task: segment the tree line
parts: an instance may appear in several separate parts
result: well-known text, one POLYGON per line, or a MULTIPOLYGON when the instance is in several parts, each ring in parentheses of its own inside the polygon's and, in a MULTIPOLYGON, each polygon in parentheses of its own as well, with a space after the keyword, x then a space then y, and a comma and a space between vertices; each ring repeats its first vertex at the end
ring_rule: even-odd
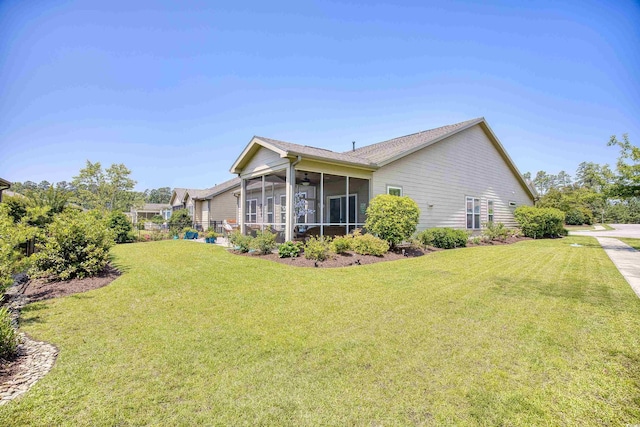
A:
POLYGON ((593 162, 580 162, 573 178, 565 171, 561 171, 557 174, 550 174, 545 171, 538 171, 534 176, 529 172, 523 174, 524 178, 533 184, 540 197, 536 203, 537 207, 552 207, 565 211, 567 224, 589 224, 593 222, 610 223, 640 223, 640 148, 631 144, 626 133, 620 141, 615 135, 609 139, 608 146, 615 146, 621 151, 614 171, 608 164, 600 164, 593 162))
POLYGON ((100 209, 128 211, 133 207, 138 207, 146 203, 169 203, 172 192, 171 187, 163 187, 155 189, 150 189, 140 192, 133 190, 137 182, 130 177, 131 171, 123 164, 113 164, 105 170, 99 161, 94 163, 87 161, 85 167, 79 171, 78 175, 73 177, 71 182, 63 181, 54 184, 44 180, 39 183, 29 181, 12 183, 11 190, 27 197, 36 205, 49 206, 55 211, 60 211, 68 202, 86 209, 100 209))

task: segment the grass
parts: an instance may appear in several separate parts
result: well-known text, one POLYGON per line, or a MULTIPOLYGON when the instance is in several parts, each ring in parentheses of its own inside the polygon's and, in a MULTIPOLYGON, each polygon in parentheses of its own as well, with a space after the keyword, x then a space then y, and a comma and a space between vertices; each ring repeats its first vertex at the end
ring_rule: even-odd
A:
POLYGON ((617 238, 630 246, 636 249, 636 250, 640 250, 640 239, 628 238, 617 238))
POLYGON ((36 339, 53 342, 61 351, 53 370, 22 398, 0 408, 0 425, 528 425, 619 425, 640 423, 640 301, 593 238, 573 237, 557 240, 527 241, 512 245, 442 251, 420 258, 339 269, 299 269, 257 259, 230 255, 218 247, 182 241, 165 241, 117 246, 113 252, 117 264, 126 273, 109 286, 83 294, 30 305, 23 314, 23 330, 36 339))

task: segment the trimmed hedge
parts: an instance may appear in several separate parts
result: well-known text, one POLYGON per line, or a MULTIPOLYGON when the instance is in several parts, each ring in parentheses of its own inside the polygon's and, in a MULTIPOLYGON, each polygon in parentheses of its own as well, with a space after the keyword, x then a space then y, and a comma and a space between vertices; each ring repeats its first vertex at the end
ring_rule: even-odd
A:
POLYGON ((526 206, 519 206, 514 212, 515 219, 519 224, 524 235, 535 239, 542 238, 551 238, 566 235, 566 231, 563 226, 565 219, 565 214, 561 210, 553 208, 541 208, 526 206))
POLYGON ((364 255, 368 255, 381 256, 388 252, 389 248, 388 242, 370 234, 365 234, 363 235, 355 235, 352 239, 352 245, 353 251, 359 254, 364 255))
POLYGON ((417 235, 418 240, 425 246, 431 246, 444 249, 451 249, 459 247, 466 247, 469 235, 466 231, 457 229, 447 228, 433 228, 424 230, 417 235))

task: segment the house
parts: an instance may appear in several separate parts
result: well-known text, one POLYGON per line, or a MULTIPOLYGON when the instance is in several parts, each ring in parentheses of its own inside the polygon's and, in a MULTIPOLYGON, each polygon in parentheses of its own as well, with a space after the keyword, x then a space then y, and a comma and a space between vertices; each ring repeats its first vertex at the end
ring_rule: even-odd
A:
POLYGON ((487 221, 501 222, 508 226, 516 225, 513 212, 518 205, 532 205, 537 195, 524 179, 483 117, 405 136, 344 152, 338 152, 254 136, 229 170, 240 177, 239 225, 245 234, 253 229, 269 228, 282 234, 288 241, 309 230, 322 235, 344 234, 364 225, 370 199, 379 194, 390 194, 410 197, 417 202, 421 212, 418 228, 448 227, 479 231, 487 221))
POLYGON ((142 207, 138 208, 132 207, 129 215, 134 225, 140 222, 145 222, 150 221, 155 216, 161 216, 165 221, 169 219, 172 211, 170 204, 146 203, 142 207))
POLYGON ((178 209, 187 209, 193 220, 193 227, 202 230, 212 227, 220 230, 223 220, 233 219, 237 218, 240 178, 234 178, 207 189, 190 189, 178 188, 174 189, 170 202, 171 207, 174 211, 178 209))
POLYGON ((8 190, 11 186, 11 182, 5 180, 1 178, 0 179, 0 203, 2 200, 2 194, 4 190, 8 190))

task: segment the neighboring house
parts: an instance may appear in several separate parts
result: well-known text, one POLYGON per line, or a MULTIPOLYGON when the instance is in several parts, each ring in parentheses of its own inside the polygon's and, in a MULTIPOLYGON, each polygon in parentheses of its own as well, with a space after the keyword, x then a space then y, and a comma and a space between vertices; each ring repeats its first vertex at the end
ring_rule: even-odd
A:
POLYGON ((172 210, 170 204, 147 203, 140 208, 136 208, 132 207, 129 215, 133 223, 136 224, 139 222, 145 222, 150 221, 153 217, 157 215, 162 217, 165 221, 168 220, 171 215, 172 210))
POLYGON ((2 195, 4 190, 8 190, 11 186, 11 182, 5 180, 1 178, 0 179, 0 203, 2 200, 2 195))
POLYGON ((269 228, 282 233, 288 241, 302 231, 313 229, 318 234, 340 235, 363 226, 370 199, 379 194, 407 195, 417 202, 421 212, 418 228, 448 227, 479 231, 485 221, 501 222, 508 226, 516 225, 513 212, 518 205, 533 205, 536 196, 535 191, 527 184, 484 118, 479 118, 409 135, 341 153, 254 136, 232 166, 230 170, 241 178, 240 192, 239 223, 244 233, 255 228, 269 228))
POLYGON ((178 188, 174 189, 170 203, 173 210, 186 208, 189 212, 193 220, 193 227, 202 230, 212 227, 220 229, 224 220, 233 219, 237 218, 240 178, 234 178, 207 189, 186 189, 178 188))

